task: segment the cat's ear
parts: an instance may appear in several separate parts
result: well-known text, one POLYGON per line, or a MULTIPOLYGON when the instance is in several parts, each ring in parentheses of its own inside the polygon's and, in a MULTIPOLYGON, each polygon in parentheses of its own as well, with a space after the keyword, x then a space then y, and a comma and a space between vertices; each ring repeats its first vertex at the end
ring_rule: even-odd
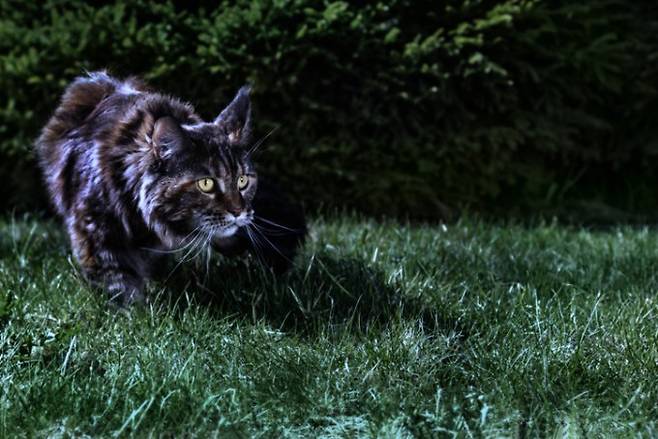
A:
POLYGON ((174 118, 167 116, 160 118, 155 122, 153 132, 151 138, 151 144, 155 155, 159 158, 165 158, 182 145, 185 141, 185 135, 179 124, 174 118))
POLYGON ((251 90, 249 86, 241 87, 232 101, 213 122, 223 128, 229 140, 230 144, 238 146, 245 145, 249 140, 251 132, 251 113, 250 92, 251 90))

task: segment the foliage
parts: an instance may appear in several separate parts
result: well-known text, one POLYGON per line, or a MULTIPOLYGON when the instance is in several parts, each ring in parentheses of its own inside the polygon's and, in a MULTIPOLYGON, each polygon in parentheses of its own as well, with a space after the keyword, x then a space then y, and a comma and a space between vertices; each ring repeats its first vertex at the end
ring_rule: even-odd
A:
POLYGON ((311 204, 345 205, 372 212, 431 217, 444 215, 444 206, 551 205, 585 175, 584 181, 611 170, 646 170, 658 152, 656 126, 651 116, 656 111, 656 8, 651 3, 604 0, 542 2, 537 0, 445 0, 440 2, 397 0, 357 3, 334 1, 285 0, 202 2, 107 1, 94 4, 77 0, 53 0, 43 3, 1 0, 0 9, 0 172, 12 178, 2 191, 10 206, 42 203, 29 172, 34 168, 29 146, 54 108, 64 86, 81 72, 106 67, 118 75, 140 74, 156 87, 192 101, 205 117, 213 117, 241 83, 252 82, 258 123, 262 135, 279 126, 259 160, 263 170, 279 175, 298 196, 311 204))

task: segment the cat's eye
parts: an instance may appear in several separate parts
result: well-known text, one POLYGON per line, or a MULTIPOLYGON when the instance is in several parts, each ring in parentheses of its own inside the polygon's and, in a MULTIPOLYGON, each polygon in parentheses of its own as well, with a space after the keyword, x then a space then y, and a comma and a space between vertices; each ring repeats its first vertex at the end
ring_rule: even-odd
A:
POLYGON ((215 183, 213 179, 211 178, 205 177, 207 178, 202 178, 196 181, 198 189, 205 193, 209 193, 214 189, 215 183))
POLYGON ((240 190, 242 190, 246 188, 249 182, 249 178, 245 175, 241 175, 238 179, 237 183, 239 191, 240 190))

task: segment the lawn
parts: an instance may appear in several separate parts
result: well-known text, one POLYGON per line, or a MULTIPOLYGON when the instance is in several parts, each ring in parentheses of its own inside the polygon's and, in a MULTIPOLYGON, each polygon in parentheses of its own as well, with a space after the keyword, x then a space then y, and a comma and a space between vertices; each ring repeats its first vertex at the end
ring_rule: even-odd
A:
POLYGON ((250 260, 226 261, 217 257, 176 270, 167 282, 150 285, 151 305, 124 314, 106 306, 100 296, 86 287, 72 261, 66 241, 57 224, 28 217, 0 221, 0 436, 145 436, 193 432, 200 436, 275 437, 539 436, 568 435, 575 437, 658 435, 658 230, 626 227, 594 231, 542 222, 531 226, 466 219, 450 225, 411 225, 374 221, 348 215, 312 221, 311 236, 293 271, 278 280, 250 260))

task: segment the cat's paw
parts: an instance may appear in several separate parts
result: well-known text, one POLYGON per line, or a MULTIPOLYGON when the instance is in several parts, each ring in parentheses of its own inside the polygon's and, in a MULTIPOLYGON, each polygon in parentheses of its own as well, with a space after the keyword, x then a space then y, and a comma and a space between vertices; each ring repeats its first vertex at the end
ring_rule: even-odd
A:
POLYGON ((143 306, 148 304, 148 298, 140 289, 134 288, 124 288, 120 289, 108 290, 109 298, 108 303, 119 308, 129 308, 133 306, 143 306))

